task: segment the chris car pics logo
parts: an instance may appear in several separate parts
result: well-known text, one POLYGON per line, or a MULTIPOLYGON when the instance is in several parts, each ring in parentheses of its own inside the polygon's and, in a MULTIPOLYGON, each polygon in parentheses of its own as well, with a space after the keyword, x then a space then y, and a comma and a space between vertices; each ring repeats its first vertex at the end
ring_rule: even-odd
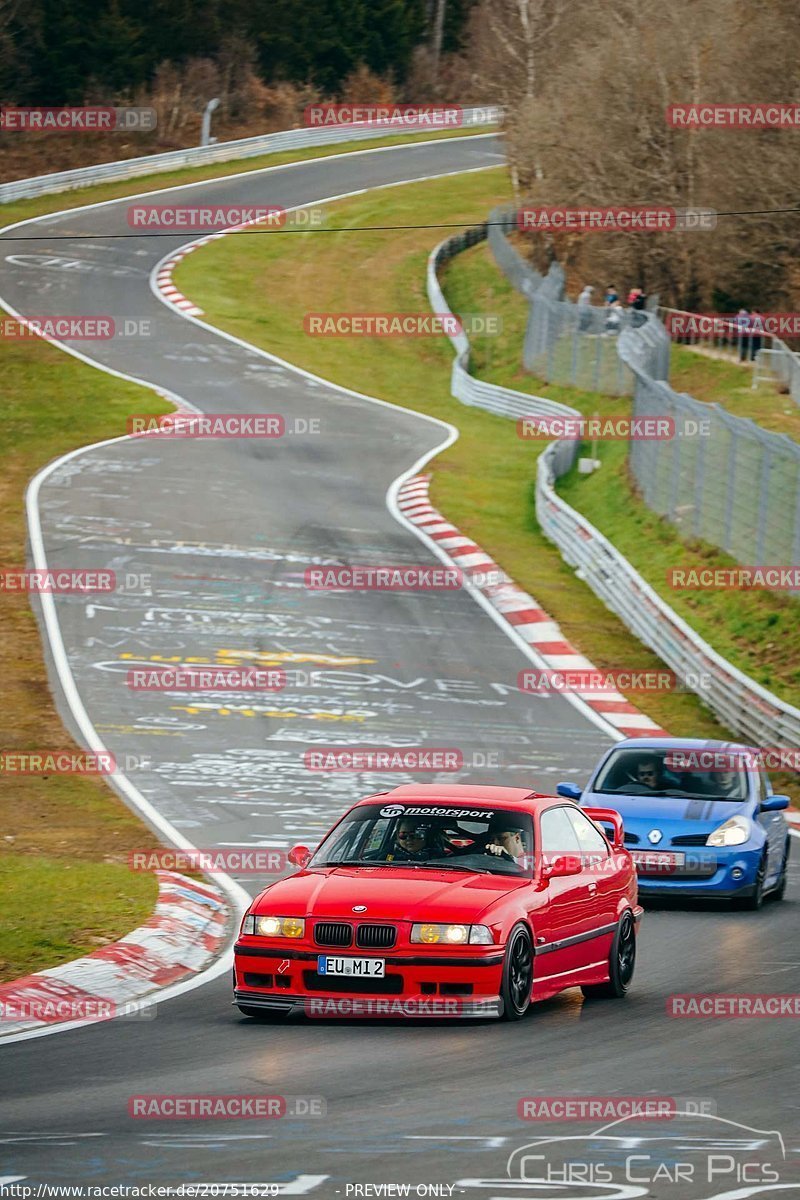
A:
MULTIPOLYGON (((569 1199, 586 1196, 590 1185, 606 1200, 632 1200, 633 1196, 657 1197, 661 1200, 729 1200, 772 1194, 777 1190, 791 1194, 783 1135, 774 1130, 759 1130, 708 1111, 714 1102, 682 1102, 681 1110, 669 1114, 669 1139, 635 1113, 607 1123, 586 1135, 542 1136, 513 1151, 507 1161, 506 1188, 512 1180, 516 1195, 559 1195, 569 1199)), ((794 1172, 790 1178, 800 1186, 800 1177, 794 1172)))

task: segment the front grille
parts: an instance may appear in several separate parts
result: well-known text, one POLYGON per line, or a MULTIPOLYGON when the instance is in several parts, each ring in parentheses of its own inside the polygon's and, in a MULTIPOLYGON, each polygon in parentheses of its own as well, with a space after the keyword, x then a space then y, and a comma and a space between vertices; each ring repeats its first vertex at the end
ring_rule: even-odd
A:
POLYGON ((346 947, 351 945, 353 935, 352 926, 347 923, 325 922, 316 922, 314 929, 314 939, 316 944, 325 946, 346 947))
POLYGON ((705 846, 707 842, 708 833, 699 834, 677 835, 671 839, 672 846, 705 846))
POLYGON ((624 835, 624 840, 625 844, 638 844, 640 840, 639 836, 634 833, 625 830, 624 835))
POLYGON ((313 971, 304 971, 303 977, 306 990, 316 992, 343 992, 357 994, 397 995, 403 992, 403 977, 399 975, 388 975, 382 978, 365 978, 322 975, 313 971))
POLYGON ((356 942, 359 947, 372 948, 390 948, 395 944, 396 936, 396 930, 394 926, 384 925, 360 924, 357 929, 356 942))

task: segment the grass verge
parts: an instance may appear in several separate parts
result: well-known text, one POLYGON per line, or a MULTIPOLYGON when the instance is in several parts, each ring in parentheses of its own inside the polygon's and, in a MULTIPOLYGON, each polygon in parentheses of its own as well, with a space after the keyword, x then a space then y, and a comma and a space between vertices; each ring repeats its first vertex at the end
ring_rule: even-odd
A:
POLYGON ((720 404, 733 416, 750 419, 769 431, 785 434, 800 442, 800 408, 789 395, 779 394, 773 386, 763 383, 756 388, 752 387, 753 372, 751 367, 740 365, 736 362, 712 358, 675 344, 671 349, 670 384, 677 392, 686 392, 700 401, 720 404))
MULTIPOLYGON (((52 774, 48 778, 5 774, 0 795, 0 890, 4 898, 3 920, 0 924, 0 981, 63 962, 120 937, 151 914, 157 891, 154 877, 130 871, 126 864, 128 850, 158 843, 100 779, 52 774)), ((148 390, 101 373, 42 340, 4 341, 2 348, 4 420, 0 428, 0 562, 8 566, 24 564, 26 533, 23 493, 31 476, 47 462, 78 446, 118 435, 130 411, 164 412, 170 407, 148 390)), ((68 747, 69 743, 49 690, 37 622, 26 594, 9 592, 3 594, 0 653, 5 668, 0 750, 23 751, 68 747)))

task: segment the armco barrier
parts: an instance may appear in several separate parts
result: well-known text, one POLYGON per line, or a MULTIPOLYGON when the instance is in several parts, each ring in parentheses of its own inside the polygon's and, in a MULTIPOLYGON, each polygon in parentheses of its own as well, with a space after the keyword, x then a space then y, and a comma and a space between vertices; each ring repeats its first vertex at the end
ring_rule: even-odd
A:
MULTIPOLYGON (((536 415, 556 415, 572 417, 579 415, 575 410, 556 402, 476 379, 469 372, 469 341, 464 331, 453 334, 450 338, 456 352, 451 375, 451 394, 466 405, 482 408, 498 415, 514 418, 536 415)), ((451 313, 439 284, 437 273, 440 266, 461 251, 487 238, 487 225, 481 225, 449 238, 437 246, 430 254, 427 269, 427 293, 432 309, 441 314, 451 313)), ((568 443, 574 455, 577 443, 568 443)))
MULTIPOLYGON (((578 449, 575 442, 560 441, 549 444, 538 460, 536 487, 536 512, 542 531, 558 548, 564 558, 605 604, 686 683, 703 682, 693 690, 727 727, 754 745, 800 748, 800 712, 751 679, 711 648, 652 588, 600 532, 556 494, 553 483, 572 466, 578 449)), ((450 338, 456 351, 451 384, 452 395, 464 403, 510 417, 525 415, 577 415, 574 409, 475 379, 468 374, 469 340, 462 332, 450 338)), ((493 225, 484 225, 447 239, 430 254, 427 269, 427 291, 431 307, 438 313, 450 312, 437 277, 437 268, 462 250, 492 236, 493 225)), ((664 340, 656 323, 627 334, 627 361, 633 370, 644 368, 657 375, 664 368, 664 340)), ((531 299, 534 292, 518 288, 531 299)), ((518 278, 532 280, 519 271, 518 278)))
MULTIPOLYGON (((99 183, 120 181, 180 168, 254 157, 269 153, 380 137, 429 132, 435 132, 427 122, 410 123, 399 126, 378 122, 369 122, 318 128, 302 128, 136 158, 105 163, 0 184, 0 204, 20 199, 77 189, 99 183)), ((502 109, 496 106, 463 109, 463 126, 472 127, 498 124, 502 119, 502 109)), ((440 131, 445 137, 449 129, 443 127, 440 131)))

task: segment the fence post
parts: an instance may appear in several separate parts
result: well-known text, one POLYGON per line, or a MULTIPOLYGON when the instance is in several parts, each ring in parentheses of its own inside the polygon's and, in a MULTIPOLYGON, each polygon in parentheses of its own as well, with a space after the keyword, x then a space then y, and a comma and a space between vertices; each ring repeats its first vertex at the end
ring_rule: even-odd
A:
POLYGON ((763 565, 764 541, 767 523, 769 500, 769 478, 772 465, 772 454, 769 448, 764 447, 761 465, 755 555, 754 562, 758 565, 763 565))
POLYGON ((729 455, 730 468, 728 478, 728 486, 726 498, 725 524, 722 547, 726 552, 731 553, 733 520, 733 505, 736 488, 736 464, 737 435, 735 427, 729 426, 731 433, 731 446, 733 453, 729 455))

